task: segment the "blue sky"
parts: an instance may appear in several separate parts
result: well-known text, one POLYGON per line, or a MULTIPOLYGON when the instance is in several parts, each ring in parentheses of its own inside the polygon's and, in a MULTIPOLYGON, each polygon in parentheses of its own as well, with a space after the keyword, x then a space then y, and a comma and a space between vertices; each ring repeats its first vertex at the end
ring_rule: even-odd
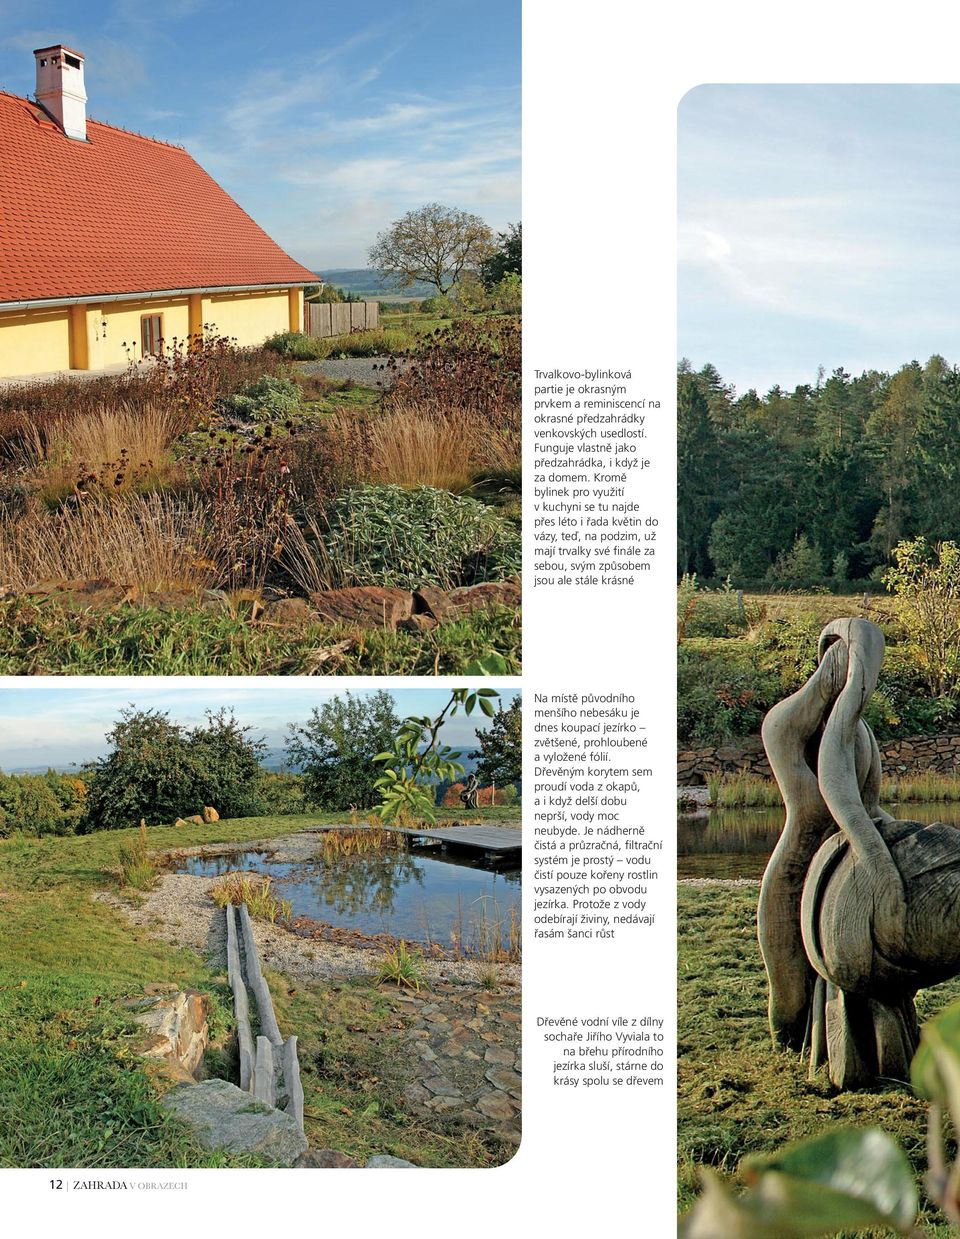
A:
POLYGON ((841 364, 855 375, 870 367, 888 371, 939 352, 952 363, 960 360, 960 86, 703 86, 687 95, 679 108, 679 350, 698 367, 709 361, 740 391, 815 382, 819 364, 829 372, 841 364))
POLYGON ((362 0, 352 3, 264 3, 247 0, 51 0, 38 7, 0 0, 0 88, 26 97, 36 87, 32 49, 60 41, 84 53, 88 116, 183 145, 287 251, 313 269, 362 266, 376 233, 406 211, 434 201, 476 213, 498 231, 520 218, 520 0, 362 0))
MULTIPOLYGON (((347 690, 317 679, 279 678, 243 679, 220 677, 168 680, 111 677, 21 681, 7 679, 0 690, 0 769, 7 771, 48 766, 63 767, 95 758, 108 751, 105 736, 126 706, 165 710, 174 721, 190 726, 204 723, 206 711, 224 706, 232 708, 241 723, 251 726, 256 736, 265 738, 270 748, 281 748, 288 724, 305 721, 314 707, 347 690)), ((448 700, 451 690, 438 687, 391 689, 399 716, 437 714, 448 700)), ((490 724, 479 710, 469 717, 459 714, 444 725, 444 742, 467 751, 476 747, 475 731, 490 724)), ((513 689, 501 689, 501 701, 506 709, 517 694, 513 689)), ((376 688, 351 690, 365 696, 376 688)))

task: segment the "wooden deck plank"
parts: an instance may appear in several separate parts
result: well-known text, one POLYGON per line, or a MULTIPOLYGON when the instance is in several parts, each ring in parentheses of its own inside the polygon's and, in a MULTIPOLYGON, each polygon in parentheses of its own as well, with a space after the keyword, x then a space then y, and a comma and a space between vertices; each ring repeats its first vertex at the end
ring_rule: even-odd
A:
POLYGON ((386 829, 403 834, 411 838, 423 838, 443 844, 452 844, 459 847, 502 853, 521 850, 522 833, 520 829, 505 827, 466 826, 443 828, 418 828, 387 826, 386 829))

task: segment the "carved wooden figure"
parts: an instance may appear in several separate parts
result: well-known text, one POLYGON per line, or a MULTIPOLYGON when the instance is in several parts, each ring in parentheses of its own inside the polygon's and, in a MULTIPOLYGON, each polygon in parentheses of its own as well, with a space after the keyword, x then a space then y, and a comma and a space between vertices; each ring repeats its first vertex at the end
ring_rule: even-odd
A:
POLYGON ((929 825, 892 819, 879 805, 881 773, 878 745, 861 715, 875 687, 883 657, 884 639, 879 627, 863 619, 843 619, 827 625, 820 636, 818 666, 804 686, 767 713, 762 739, 786 806, 785 826, 762 879, 757 928, 769 984, 769 1015, 772 1035, 781 1044, 809 1054, 811 1076, 826 1061, 831 1081, 840 1088, 864 1087, 883 1077, 905 1079, 920 1034, 913 1000, 918 990, 960 973, 960 831, 940 823, 929 825))

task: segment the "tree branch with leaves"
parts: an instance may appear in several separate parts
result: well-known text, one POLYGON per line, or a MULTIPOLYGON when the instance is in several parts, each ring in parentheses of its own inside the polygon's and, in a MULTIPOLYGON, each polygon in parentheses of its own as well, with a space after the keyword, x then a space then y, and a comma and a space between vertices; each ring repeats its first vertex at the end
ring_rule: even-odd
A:
POLYGON ((437 716, 412 716, 404 719, 390 749, 377 754, 372 761, 383 765, 383 774, 374 782, 383 797, 376 811, 384 822, 399 818, 436 820, 434 784, 439 780, 455 778, 464 771, 460 752, 440 743, 440 734, 445 722, 461 710, 468 716, 478 707, 488 718, 496 717, 495 699, 499 697, 497 690, 486 688, 476 689, 461 688, 452 690, 450 698, 437 716))

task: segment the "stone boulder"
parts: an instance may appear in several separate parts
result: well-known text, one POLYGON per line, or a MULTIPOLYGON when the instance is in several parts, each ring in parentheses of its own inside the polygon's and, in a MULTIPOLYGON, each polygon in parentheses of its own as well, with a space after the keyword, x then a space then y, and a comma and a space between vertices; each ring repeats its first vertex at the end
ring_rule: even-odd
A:
POLYGON ((416 1168, 414 1164, 404 1159, 397 1158, 389 1155, 375 1155, 366 1162, 365 1168, 416 1168))
POLYGON ((397 630, 420 634, 432 631, 438 627, 439 622, 434 616, 423 613, 415 613, 409 618, 399 621, 397 625, 397 630))
POLYGON ((312 593, 310 599, 313 609, 320 620, 329 623, 384 629, 394 632, 400 621, 409 618, 413 612, 413 594, 409 591, 395 588, 375 587, 352 587, 312 593))
POLYGON ((447 598, 454 618, 484 610, 491 610, 499 607, 518 608, 521 604, 522 599, 520 583, 512 580, 498 582, 488 582, 449 591, 447 598))
POLYGON ((140 1052, 144 1057, 159 1060, 180 1069, 179 1074, 194 1079, 200 1067, 209 1038, 207 1019, 207 1000, 202 994, 192 990, 177 992, 171 995, 162 990, 134 1002, 135 1020, 144 1029, 146 1039, 140 1052))
POLYGON ((260 618, 262 622, 287 627, 304 627, 317 619, 306 598, 290 597, 267 602, 260 618))
POLYGON ((227 1080, 211 1079, 198 1084, 175 1087, 163 1097, 161 1104, 166 1111, 192 1128, 197 1139, 204 1148, 257 1156, 274 1166, 291 1167, 308 1148, 308 1143, 295 1118, 289 1114, 266 1105, 227 1080))
POLYGON ((168 613, 191 610, 197 607, 199 598, 196 590, 172 589, 145 593, 139 600, 139 607, 153 609, 168 613))
POLYGON ((450 601, 447 591, 437 587, 423 586, 414 593, 415 612, 424 614, 432 618, 439 624, 456 618, 456 611, 450 601))
POLYGON ((46 598, 70 609, 86 609, 100 612, 114 609, 123 604, 136 601, 139 595, 138 586, 118 583, 106 578, 90 579, 67 579, 42 581, 23 591, 24 595, 34 600, 46 598))

